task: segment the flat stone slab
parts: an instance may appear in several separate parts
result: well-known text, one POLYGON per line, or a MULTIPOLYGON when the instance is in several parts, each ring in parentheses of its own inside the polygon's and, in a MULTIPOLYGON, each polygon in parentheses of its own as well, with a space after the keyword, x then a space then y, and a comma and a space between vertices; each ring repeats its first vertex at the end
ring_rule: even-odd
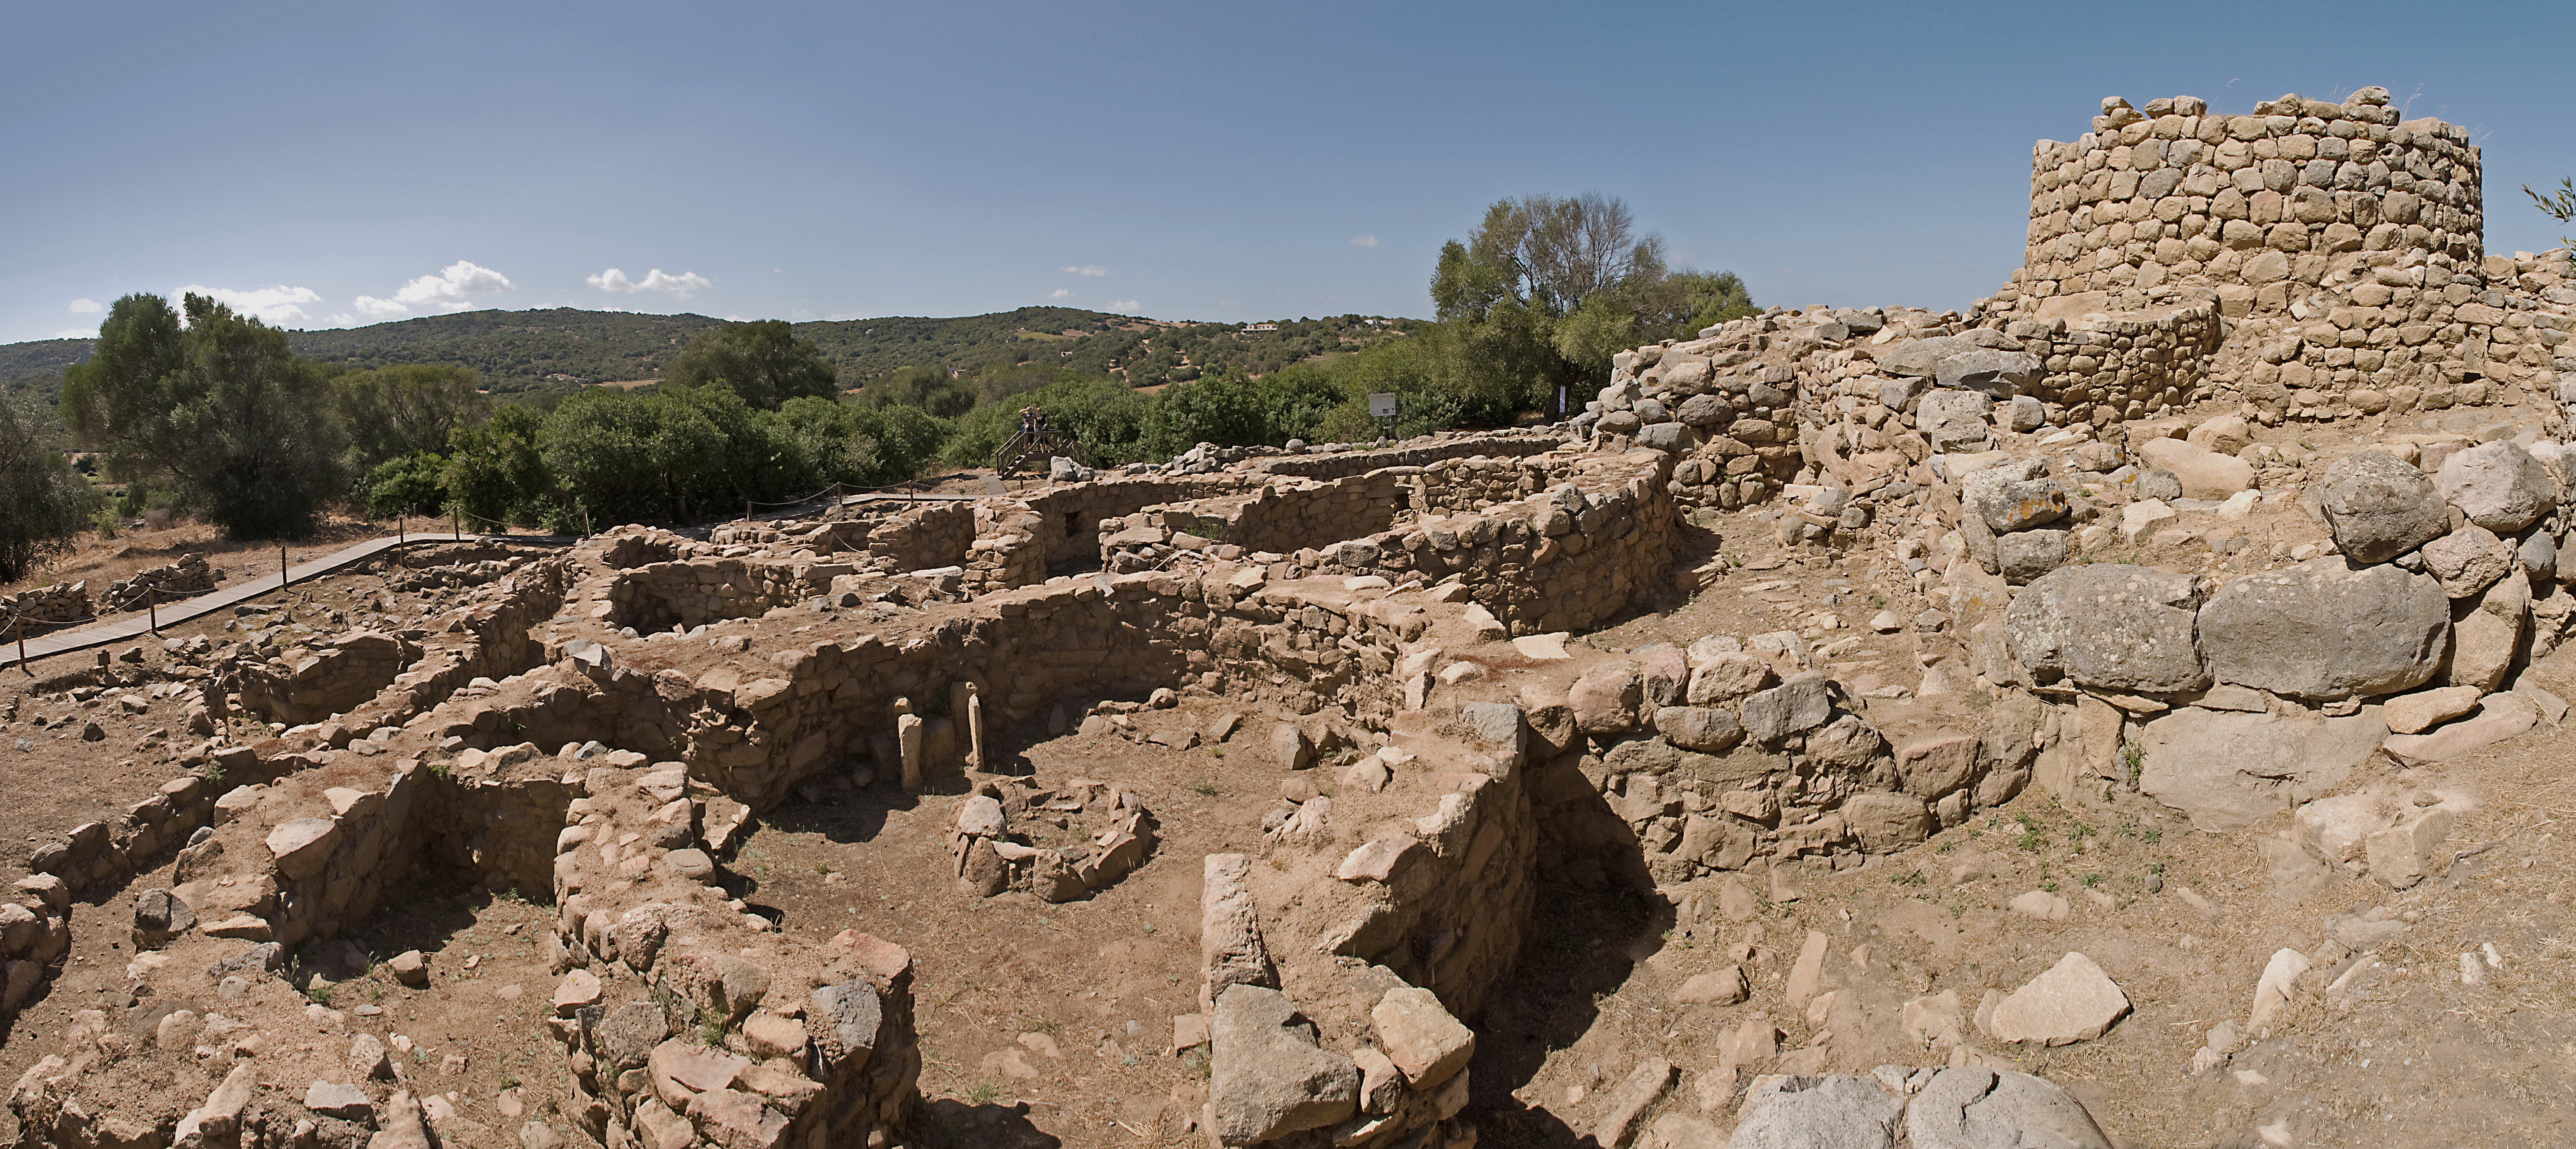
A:
POLYGON ((1987 1030, 2000 1041, 2037 1042, 2053 1046, 2096 1038, 2129 1012, 2132 1004, 2121 989, 2088 956, 2070 951, 2053 967, 2004 998, 1994 1009, 1987 1030))
POLYGON ((2451 723, 2429 733, 2388 736, 2381 747, 2392 756, 2408 762, 2430 762, 2462 757, 2527 732, 2539 721, 2539 706, 2516 692, 2500 692, 2481 699, 2477 715, 2451 723))

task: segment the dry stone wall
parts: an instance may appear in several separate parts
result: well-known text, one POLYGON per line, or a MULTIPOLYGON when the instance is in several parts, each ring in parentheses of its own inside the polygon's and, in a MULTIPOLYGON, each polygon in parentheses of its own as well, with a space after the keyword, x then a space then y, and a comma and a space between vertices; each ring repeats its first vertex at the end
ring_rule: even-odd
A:
POLYGON ((2099 291, 2115 311, 2144 306, 2158 284, 2203 275, 2230 316, 2286 310, 2294 287, 2322 282, 2330 254, 2387 250, 2472 268, 2483 259, 2480 156, 2464 128, 2430 119, 2403 121, 2383 88, 2363 88, 2339 104, 2288 96, 2258 106, 2252 115, 2210 115, 2204 101, 2189 97, 2150 101, 2143 111, 2107 98, 2092 131, 2072 142, 2042 141, 2034 147, 2029 247, 2015 295, 2032 304, 2099 291))
POLYGON ((174 563, 141 571, 128 578, 111 583, 104 598, 108 610, 132 610, 145 608, 155 601, 166 602, 211 591, 215 588, 216 574, 203 555, 189 554, 174 563))
POLYGON ((6 611, 4 617, 13 626, 22 621, 32 629, 35 625, 80 621, 91 617, 91 605, 86 581, 69 583, 57 583, 8 595, 0 595, 0 611, 6 611))

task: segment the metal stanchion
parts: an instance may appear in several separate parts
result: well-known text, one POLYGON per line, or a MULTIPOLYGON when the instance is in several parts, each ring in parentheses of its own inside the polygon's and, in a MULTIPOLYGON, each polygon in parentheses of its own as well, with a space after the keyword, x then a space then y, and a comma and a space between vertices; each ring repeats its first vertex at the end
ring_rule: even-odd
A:
POLYGON ((147 585, 147 604, 150 622, 149 624, 151 633, 158 634, 157 613, 157 587, 147 585))
POLYGON ((290 573, 288 565, 287 548, 281 544, 279 551, 280 555, 281 591, 287 588, 291 583, 290 573))
POLYGON ((14 619, 19 656, 19 667, 28 677, 33 678, 32 671, 27 669, 27 659, 24 630, 25 618, 21 615, 14 619))

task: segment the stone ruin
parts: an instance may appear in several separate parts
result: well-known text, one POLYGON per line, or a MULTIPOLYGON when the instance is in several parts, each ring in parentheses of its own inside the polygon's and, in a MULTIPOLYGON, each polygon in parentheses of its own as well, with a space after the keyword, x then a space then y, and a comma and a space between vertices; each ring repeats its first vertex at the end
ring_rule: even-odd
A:
MULTIPOLYGON (((138 992, 224 1001, 201 1062, 125 1038, 109 1011, 87 1010, 9 1096, 25 1145, 425 1144, 424 1110, 367 1044, 275 1040, 313 1027, 299 997, 218 990, 316 960, 426 867, 462 871, 552 905, 553 1036, 578 1088, 562 1109, 602 1145, 898 1145, 920 1106, 912 979, 920 955, 855 931, 812 945, 785 936, 728 868, 766 810, 840 780, 956 795, 949 834, 961 896, 1087 897, 1147 865, 1196 867, 1202 889, 1198 1033, 1210 1052, 1205 1132, 1223 1146, 1460 1148, 1477 1143, 1467 1088, 1480 1016, 1532 938, 1541 882, 1652 889, 1688 938, 1814 874, 1871 865, 2036 787, 2073 804, 2128 786, 2217 831, 2286 811, 2314 861, 2398 889, 2421 880, 2457 806, 2443 793, 2345 784, 2365 757, 2438 763, 2564 717, 2567 704, 2517 676, 2576 625, 2557 551, 2576 522, 2558 336, 2576 307, 2566 255, 2487 257, 2480 248, 2477 154, 2455 126, 2398 119, 2368 88, 2339 106, 2287 97, 2233 118, 2188 99, 2107 103, 2091 135, 2035 149, 2031 246, 2012 286, 1967 314, 1902 309, 1778 311, 1621 354, 1601 395, 1561 427, 1426 438, 1388 450, 1232 451, 973 500, 834 505, 801 517, 694 532, 624 527, 554 554, 473 543, 388 560, 388 582, 459 590, 456 606, 396 631, 258 627, 240 644, 171 643, 163 667, 105 666, 64 689, 194 693, 184 774, 124 814, 43 846, 0 919, 0 1017, 38 995, 71 945, 71 903, 174 862, 172 885, 139 898, 128 977, 138 992), (1012 774, 1010 748, 1075 730, 1180 748, 1211 740, 1246 748, 1228 766, 1297 777, 1263 818, 1264 852, 1174 856, 1141 794, 1096 780, 1012 774), (1824 578, 1805 626, 1605 652, 1578 636, 1704 590, 1769 596, 1791 572, 1824 578), (2252 425, 2442 412, 2442 429, 2337 451, 2252 443, 2252 425), (137 1061, 179 1084, 179 1108, 115 1091, 137 1061), (1215 726, 1162 718, 1179 691, 1236 706, 1215 726), (246 712, 272 724, 267 739, 231 741, 217 717, 246 712), (1896 597, 1857 628, 1864 581, 1896 597)), ((2111 1143, 2078 1101, 2040 1078, 1992 1069, 1971 1043, 2085 1041, 2128 1012, 2119 987, 2076 953, 2034 983, 1925 1033, 1948 1066, 1831 1076, 1826 1045, 1781 1052, 1767 1029, 1696 1088, 1736 1115, 1735 1145, 1833 1133, 1855 1144, 2111 1143)), ((1646 1122, 1679 1070, 1656 1062, 1617 1085, 1595 1142, 1717 1145, 1715 1128, 1675 1107, 1646 1122)), ((1691 981, 1694 1002, 1741 1002, 1752 984, 1740 965, 1691 981)))

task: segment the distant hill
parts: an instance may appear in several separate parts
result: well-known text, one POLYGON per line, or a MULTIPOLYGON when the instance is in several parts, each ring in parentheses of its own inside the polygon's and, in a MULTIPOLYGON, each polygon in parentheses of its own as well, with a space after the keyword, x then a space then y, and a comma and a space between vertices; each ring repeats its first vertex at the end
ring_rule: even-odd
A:
MULTIPOLYGON (((1061 307, 1030 307, 1008 312, 953 318, 897 317, 793 324, 797 335, 817 343, 851 388, 904 367, 941 368, 953 373, 1064 368, 1087 374, 1118 374, 1137 386, 1183 381, 1230 366, 1258 376, 1302 360, 1356 351, 1410 332, 1417 321, 1352 315, 1248 324, 1173 322, 1061 307)), ((523 311, 479 311, 411 319, 347 329, 291 332, 296 351, 326 364, 355 369, 410 363, 455 363, 473 368, 495 393, 566 391, 585 385, 658 378, 670 355, 697 335, 725 322, 696 314, 656 315, 559 308, 523 311)), ((0 383, 56 388, 60 370, 88 357, 93 340, 57 339, 0 346, 0 383)))

